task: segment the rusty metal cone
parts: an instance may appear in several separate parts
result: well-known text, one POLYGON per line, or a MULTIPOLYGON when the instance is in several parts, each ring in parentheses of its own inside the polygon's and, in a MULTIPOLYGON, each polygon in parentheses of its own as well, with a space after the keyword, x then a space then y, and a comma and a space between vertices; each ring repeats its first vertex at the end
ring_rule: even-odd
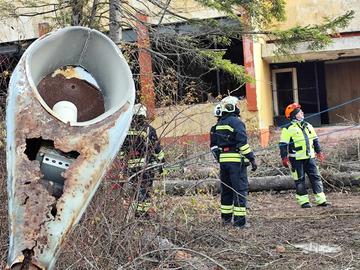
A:
POLYGON ((120 148, 127 133, 131 121, 135 94, 134 85, 131 72, 118 47, 109 39, 98 31, 82 27, 68 27, 49 34, 35 41, 25 52, 14 71, 10 82, 6 113, 7 135, 7 153, 9 220, 10 236, 7 269, 53 269, 58 256, 66 238, 79 220, 120 148), (75 105, 78 112, 76 119, 66 122, 65 118, 52 109, 54 104, 60 100, 69 101, 75 105), (90 81, 85 74, 91 74, 90 81))

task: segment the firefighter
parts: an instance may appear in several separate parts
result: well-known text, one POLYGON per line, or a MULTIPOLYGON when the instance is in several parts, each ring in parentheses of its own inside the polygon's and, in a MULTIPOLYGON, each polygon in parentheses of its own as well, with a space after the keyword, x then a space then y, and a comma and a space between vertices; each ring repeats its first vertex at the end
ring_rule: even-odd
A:
POLYGON ((295 182, 297 203, 303 208, 311 208, 312 206, 310 202, 305 181, 305 173, 308 175, 315 198, 315 202, 317 206, 330 206, 323 191, 323 186, 315 159, 315 154, 320 162, 324 161, 325 157, 321 150, 318 138, 313 126, 304 120, 304 115, 300 105, 296 103, 292 103, 285 108, 285 115, 291 122, 282 129, 279 146, 283 166, 291 169, 291 174, 295 182))
POLYGON ((164 157, 164 153, 161 147, 155 129, 146 121, 147 114, 147 110, 145 106, 141 104, 136 104, 134 107, 134 116, 127 136, 124 141, 123 150, 120 154, 121 157, 127 165, 127 175, 129 175, 133 184, 138 186, 136 194, 137 198, 136 209, 136 216, 148 216, 148 211, 150 208, 150 192, 152 188, 154 176, 157 168, 161 174, 163 171, 162 165, 165 161, 164 157))
POLYGON ((239 119, 240 111, 237 105, 238 99, 232 96, 228 96, 221 100, 221 117, 215 127, 215 141, 214 145, 218 146, 220 150, 219 156, 221 187, 221 217, 223 225, 231 224, 232 220, 234 226, 240 228, 244 228, 246 224, 246 209, 248 188, 247 167, 250 163, 254 172, 257 168, 254 155, 247 141, 247 137, 245 124, 239 119))

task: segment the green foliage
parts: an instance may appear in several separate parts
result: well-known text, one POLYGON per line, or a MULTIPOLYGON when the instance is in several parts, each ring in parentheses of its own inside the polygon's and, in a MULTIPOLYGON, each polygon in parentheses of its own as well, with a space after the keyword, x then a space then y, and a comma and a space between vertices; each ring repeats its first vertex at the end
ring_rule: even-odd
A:
MULTIPOLYGON (((267 31, 276 22, 282 22, 285 18, 285 0, 193 0, 206 7, 221 12, 230 20, 209 19, 205 20, 193 18, 188 20, 171 7, 171 2, 165 1, 148 1, 140 2, 143 6, 142 11, 152 18, 161 17, 157 11, 161 9, 164 16, 170 16, 175 19, 180 19, 185 24, 191 25, 192 31, 179 33, 170 27, 170 31, 166 30, 166 24, 149 27, 151 43, 153 47, 151 51, 155 65, 162 71, 177 66, 173 81, 169 80, 160 87, 166 89, 167 94, 177 91, 176 82, 186 86, 186 100, 196 100, 197 96, 191 95, 198 86, 186 73, 180 74, 185 68, 178 66, 181 65, 195 64, 205 69, 220 69, 230 74, 240 83, 253 82, 252 78, 245 73, 244 67, 234 64, 223 58, 223 54, 215 49, 229 46, 234 39, 241 40, 244 35, 261 36, 265 34, 277 45, 276 56, 289 57, 294 51, 298 43, 306 41, 310 50, 319 50, 331 43, 331 35, 335 34, 341 28, 346 27, 354 16, 354 12, 350 11, 334 19, 324 18, 324 23, 319 25, 298 26, 284 31, 277 30, 267 31), (180 58, 185 59, 183 63, 178 62, 180 58), (164 85, 168 82, 168 86, 164 85)), ((103 32, 108 31, 109 21, 109 1, 79 0, 74 1, 62 0, 55 0, 51 3, 46 0, 0 0, 0 19, 41 16, 52 22, 51 28, 70 26, 73 22, 73 17, 77 17, 80 25, 97 29, 103 32)), ((122 23, 129 29, 137 30, 138 21, 135 15, 138 11, 138 7, 127 1, 121 1, 120 11, 123 19, 122 23)), ((132 67, 138 68, 136 63, 132 63, 132 67)), ((198 79, 203 74, 197 74, 198 79)))
POLYGON ((310 50, 318 50, 322 49, 332 42, 331 36, 335 34, 342 28, 346 27, 354 16, 354 11, 348 11, 343 15, 333 19, 327 18, 329 17, 324 18, 324 23, 320 25, 308 25, 303 27, 299 26, 283 31, 274 31, 270 34, 276 39, 277 49, 276 53, 278 57, 285 56, 289 56, 292 52, 296 50, 296 47, 299 42, 308 42, 307 48, 310 50))
POLYGON ((271 23, 275 20, 276 21, 281 21, 285 19, 285 0, 227 0, 195 0, 204 6, 226 13, 226 15, 232 18, 241 20, 242 16, 246 17, 251 18, 252 24, 256 27, 264 27, 271 23))
POLYGON ((247 74, 246 74, 244 66, 238 65, 233 63, 232 64, 230 60, 224 59, 223 58, 223 54, 224 56, 225 52, 219 51, 214 51, 209 50, 205 51, 201 51, 201 54, 209 59, 214 68, 217 68, 222 70, 232 75, 238 82, 242 83, 253 82, 255 78, 253 78, 247 74))

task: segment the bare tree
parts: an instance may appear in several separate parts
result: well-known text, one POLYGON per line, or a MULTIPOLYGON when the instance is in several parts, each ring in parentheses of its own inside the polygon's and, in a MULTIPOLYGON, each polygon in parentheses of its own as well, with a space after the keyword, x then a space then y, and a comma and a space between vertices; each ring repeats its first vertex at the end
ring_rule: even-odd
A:
POLYGON ((110 16, 109 33, 109 37, 117 44, 119 44, 122 38, 121 27, 121 17, 122 19, 120 8, 121 10, 121 1, 119 0, 110 0, 110 4, 109 2, 110 7, 109 14, 110 12, 109 18, 110 16))

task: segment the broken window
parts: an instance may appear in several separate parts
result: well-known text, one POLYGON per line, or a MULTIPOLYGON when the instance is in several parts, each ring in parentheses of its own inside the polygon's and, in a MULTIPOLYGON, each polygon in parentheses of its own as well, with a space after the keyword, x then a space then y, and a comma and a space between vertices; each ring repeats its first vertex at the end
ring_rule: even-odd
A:
MULTIPOLYGON (((169 41, 165 42, 158 41, 152 44, 152 50, 158 53, 153 54, 153 67, 156 98, 156 106, 165 106, 174 104, 191 104, 212 101, 219 95, 226 95, 230 94, 239 97, 246 97, 245 85, 237 81, 232 75, 220 70, 213 70, 208 67, 204 67, 204 63, 185 50, 175 50, 169 43, 169 41), (166 57, 158 56, 161 54, 166 57)), ((222 59, 227 59, 236 64, 243 65, 244 63, 242 40, 232 39, 229 45, 219 45, 207 39, 202 40, 197 40, 198 44, 206 49, 212 49, 223 50, 225 53, 222 59)))

